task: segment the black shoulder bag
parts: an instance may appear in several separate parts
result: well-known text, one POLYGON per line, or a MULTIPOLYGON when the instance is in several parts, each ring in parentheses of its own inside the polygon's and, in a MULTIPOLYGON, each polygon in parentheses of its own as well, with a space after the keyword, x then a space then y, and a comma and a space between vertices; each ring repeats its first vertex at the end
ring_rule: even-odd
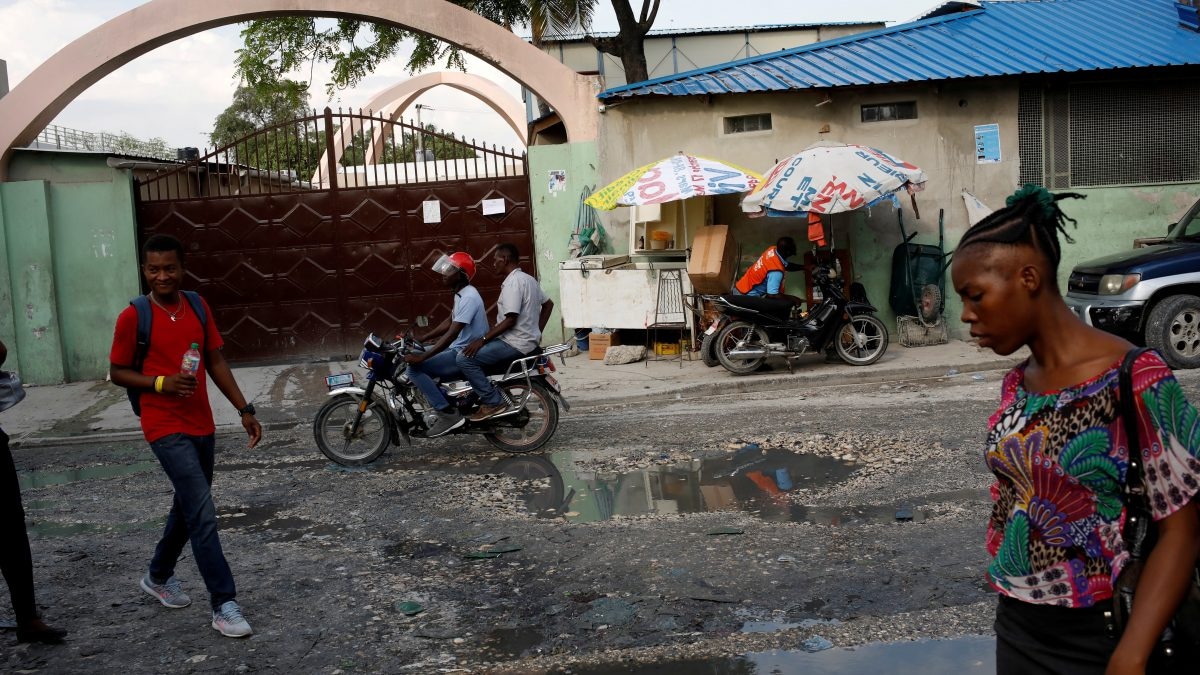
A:
MULTIPOLYGON (((1140 429, 1138 424, 1133 389, 1132 367, 1137 358, 1149 350, 1145 348, 1135 348, 1125 356, 1119 372, 1119 409, 1126 432, 1129 455, 1123 491, 1126 514, 1122 537, 1131 557, 1116 583, 1112 612, 1106 613, 1111 634, 1117 638, 1122 633, 1132 611, 1135 590, 1146 562, 1157 539, 1157 530, 1143 476, 1140 429)), ((1190 585, 1174 617, 1163 632, 1152 659, 1170 667, 1189 662, 1200 655, 1200 569, 1194 569, 1190 585)))

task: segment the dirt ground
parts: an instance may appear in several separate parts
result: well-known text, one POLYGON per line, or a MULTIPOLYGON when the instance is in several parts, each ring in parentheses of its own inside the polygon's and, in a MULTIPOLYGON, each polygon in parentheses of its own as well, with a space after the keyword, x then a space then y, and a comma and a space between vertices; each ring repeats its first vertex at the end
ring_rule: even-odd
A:
MULTIPOLYGON (((460 436, 392 450, 365 470, 333 467, 316 449, 308 428, 272 432, 252 451, 237 436, 220 437, 215 494, 224 544, 254 636, 246 641, 223 638, 209 627, 208 597, 188 551, 176 572, 195 601, 188 609, 167 610, 137 588, 171 499, 171 490, 144 442, 18 449, 40 604, 47 619, 72 633, 63 647, 18 645, 12 632, 0 635, 0 667, 9 671, 68 673, 255 672, 465 672, 544 673, 594 669, 611 673, 638 663, 701 659, 772 649, 797 649, 816 637, 838 647, 904 640, 989 634, 995 599, 984 585, 983 529, 989 506, 980 448, 984 423, 998 395, 999 373, 900 384, 829 387, 807 392, 735 395, 649 405, 578 409, 564 416, 556 438, 536 457, 503 457, 480 440, 460 436)), ((1195 401, 1197 376, 1184 374, 1185 389, 1195 401)))

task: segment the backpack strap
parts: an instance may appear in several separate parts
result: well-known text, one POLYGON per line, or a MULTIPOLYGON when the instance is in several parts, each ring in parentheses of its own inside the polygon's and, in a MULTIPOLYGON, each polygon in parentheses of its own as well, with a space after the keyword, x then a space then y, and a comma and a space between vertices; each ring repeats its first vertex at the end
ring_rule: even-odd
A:
POLYGON ((149 298, 143 294, 130 300, 130 305, 134 306, 137 316, 136 342, 133 361, 131 367, 140 374, 149 349, 153 313, 149 298))
POLYGON ((187 301, 198 318, 202 328, 201 349, 202 353, 206 352, 205 346, 207 333, 207 317, 205 308, 205 304, 198 293, 191 291, 181 290, 180 292, 187 301))

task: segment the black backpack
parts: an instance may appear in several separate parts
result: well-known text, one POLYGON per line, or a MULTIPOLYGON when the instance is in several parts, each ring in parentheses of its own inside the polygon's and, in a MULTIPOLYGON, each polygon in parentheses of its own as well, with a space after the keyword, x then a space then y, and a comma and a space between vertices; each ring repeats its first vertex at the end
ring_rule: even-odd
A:
MULTIPOLYGON (((153 314, 150 300, 148 296, 142 295, 131 299, 130 303, 135 309, 137 313, 137 321, 136 344, 134 358, 131 368, 141 374, 149 348, 153 314)), ((203 302, 197 293, 190 291, 179 291, 186 299, 198 318, 202 328, 201 351, 203 352, 204 335, 206 337, 207 317, 203 302)), ((128 388, 127 393, 131 406, 135 414, 140 417, 141 412, 140 401, 141 389, 128 388)))

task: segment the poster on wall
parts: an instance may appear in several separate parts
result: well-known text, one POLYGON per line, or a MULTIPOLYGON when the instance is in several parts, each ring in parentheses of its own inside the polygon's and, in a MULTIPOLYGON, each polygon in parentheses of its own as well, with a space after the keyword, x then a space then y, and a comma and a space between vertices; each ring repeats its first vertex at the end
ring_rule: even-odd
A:
POLYGON ((549 170, 548 189, 549 193, 556 196, 560 192, 564 192, 566 188, 566 170, 549 170))
POLYGON ((430 224, 440 223, 442 220, 441 216, 440 201, 436 200, 430 200, 422 202, 423 212, 423 223, 430 224))
POLYGON ((998 124, 978 125, 974 127, 975 143, 978 164, 1000 163, 1001 159, 1000 137, 998 124))

